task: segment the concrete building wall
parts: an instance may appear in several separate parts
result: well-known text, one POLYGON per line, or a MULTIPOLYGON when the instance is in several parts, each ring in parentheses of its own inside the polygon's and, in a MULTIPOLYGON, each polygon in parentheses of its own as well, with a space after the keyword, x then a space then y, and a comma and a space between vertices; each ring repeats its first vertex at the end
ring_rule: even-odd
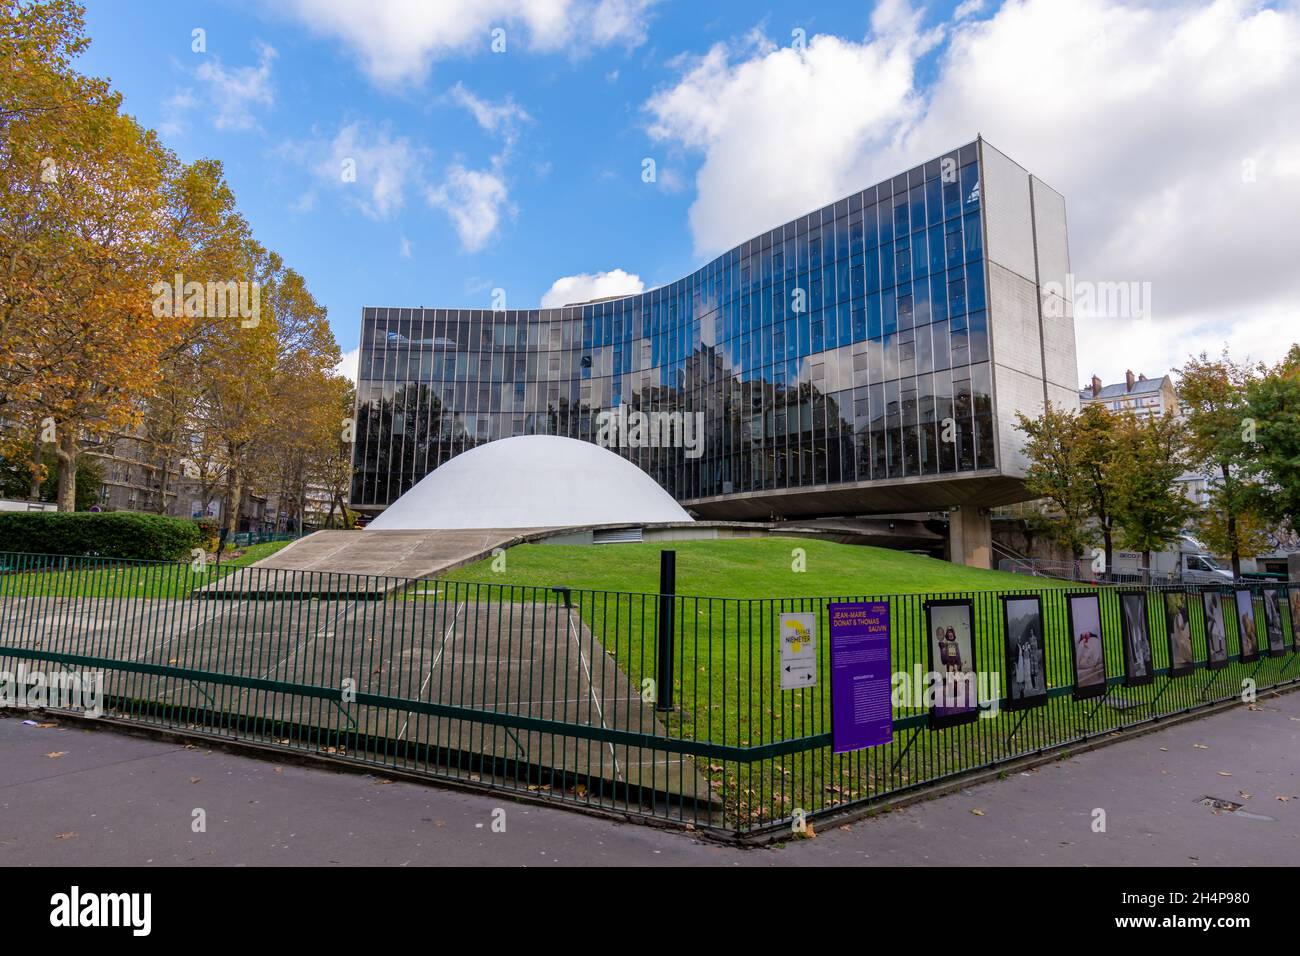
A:
POLYGON ((1028 464, 1022 453, 1023 437, 1016 427, 1018 414, 1033 418, 1043 413, 1045 401, 1074 410, 1078 407, 1076 349, 1068 282, 1069 262, 1064 199, 994 147, 981 142, 987 239, 986 250, 989 277, 990 340, 1001 473, 1022 477, 1028 464))
POLYGON ((991 352, 999 466, 1003 474, 1022 477, 1027 464, 1020 450, 1022 435, 1016 430, 1017 414, 1033 417, 1041 413, 1044 397, 1042 350, 1033 230, 1033 213, 1028 172, 987 144, 982 144, 983 172, 991 352))
POLYGON ((1071 296, 1070 267, 1065 202, 1064 197, 1036 177, 1030 176, 1030 184, 1034 210, 1034 230, 1037 247, 1038 275, 1041 307, 1041 337, 1049 401, 1073 411, 1079 407, 1077 394, 1078 378, 1076 341, 1071 296))

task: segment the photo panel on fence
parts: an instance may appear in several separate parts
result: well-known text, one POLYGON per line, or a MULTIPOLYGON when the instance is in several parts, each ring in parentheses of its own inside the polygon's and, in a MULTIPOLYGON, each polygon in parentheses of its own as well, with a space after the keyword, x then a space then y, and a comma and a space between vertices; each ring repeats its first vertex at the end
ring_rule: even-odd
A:
POLYGON ((1289 590, 1289 611, 1293 651, 1300 652, 1300 588, 1294 587, 1289 590))
POLYGON ((1196 666, 1192 641, 1188 594, 1184 592, 1168 591, 1164 595, 1169 656, 1169 675, 1173 677, 1185 675, 1194 671, 1196 666))
POLYGON ((930 726, 936 729, 975 720, 979 711, 972 601, 966 600, 943 600, 925 602, 930 673, 937 676, 935 705, 930 711, 930 726))
POLYGON ((1201 594, 1207 649, 1207 666, 1211 669, 1219 669, 1228 666, 1227 632, 1224 606, 1227 596, 1219 591, 1206 591, 1201 594))
POLYGON ((1074 699, 1080 700, 1103 695, 1106 691, 1106 669, 1099 598, 1096 592, 1072 594, 1067 598, 1067 612, 1074 683, 1074 699))
POLYGON ((1047 703, 1046 647, 1041 598, 1037 596, 1013 596, 1005 595, 1001 597, 1004 624, 1007 691, 1005 706, 1008 710, 1026 709, 1047 703))
POLYGON ((1283 627, 1279 592, 1274 588, 1265 588, 1263 592, 1263 601, 1269 656, 1284 656, 1287 650, 1283 627))
POLYGON ((1124 686, 1137 686, 1149 683, 1155 679, 1146 592, 1134 590, 1119 592, 1121 628, 1125 675, 1124 686))
POLYGON ((1252 662, 1258 660, 1259 656, 1258 634, 1255 617, 1253 595, 1249 589, 1236 589, 1235 594, 1236 619, 1239 638, 1239 648, 1242 662, 1252 662))

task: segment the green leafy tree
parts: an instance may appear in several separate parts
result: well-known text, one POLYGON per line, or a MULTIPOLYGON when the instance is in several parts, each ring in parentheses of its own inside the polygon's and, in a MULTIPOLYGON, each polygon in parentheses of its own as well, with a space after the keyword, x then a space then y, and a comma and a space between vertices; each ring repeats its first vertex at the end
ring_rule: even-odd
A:
POLYGON ((1267 547, 1265 512, 1267 508, 1265 488, 1252 472, 1250 464, 1253 448, 1250 442, 1248 390, 1257 377, 1256 371, 1249 366, 1233 362, 1225 349, 1220 359, 1212 359, 1205 353, 1192 358, 1180 370, 1179 395, 1188 428, 1188 457, 1193 467, 1207 473, 1210 503, 1198 522, 1198 535, 1213 552, 1229 556, 1234 577, 1241 577, 1241 556, 1255 554, 1267 547))
POLYGON ((1151 553, 1162 550, 1178 537, 1195 513, 1195 506, 1183 493, 1177 480, 1186 469, 1187 434, 1185 425, 1170 411, 1161 416, 1138 417, 1130 413, 1117 416, 1115 422, 1115 442, 1109 466, 1116 521, 1122 546, 1141 553, 1143 573, 1149 576, 1151 553))
POLYGON ((1078 558, 1095 538, 1091 525, 1092 505, 1084 478, 1085 457, 1080 435, 1080 418, 1069 411, 1054 407, 1049 403, 1041 416, 1031 419, 1018 413, 1017 428, 1027 436, 1023 452, 1029 461, 1025 481, 1029 493, 1048 500, 1054 507, 1055 513, 1047 517, 1043 527, 1046 532, 1078 558))
MULTIPOLYGON (((33 463, 29 454, 0 457, 0 497, 19 500, 30 499, 51 502, 56 500, 57 487, 53 482, 41 481, 36 483, 36 494, 32 495, 33 485, 33 463)), ((81 454, 76 463, 77 482, 75 504, 75 511, 86 511, 98 503, 103 483, 103 473, 102 464, 90 455, 81 454)), ((54 474, 58 467, 58 460, 52 447, 43 448, 37 474, 42 475, 54 474)))
POLYGON ((1102 538, 1106 570, 1112 569, 1116 524, 1116 495, 1110 463, 1115 453, 1116 435, 1116 418, 1102 405, 1088 405, 1083 408, 1075 420, 1075 428, 1072 439, 1075 444, 1074 452, 1079 462, 1078 480, 1088 503, 1088 509, 1102 538))
POLYGON ((1300 512, 1300 345, 1293 345, 1284 360, 1246 384, 1247 415, 1241 425, 1243 436, 1250 448, 1249 464, 1254 473, 1267 489, 1265 499, 1267 515, 1274 520, 1287 522, 1293 530, 1297 528, 1297 516, 1300 512))

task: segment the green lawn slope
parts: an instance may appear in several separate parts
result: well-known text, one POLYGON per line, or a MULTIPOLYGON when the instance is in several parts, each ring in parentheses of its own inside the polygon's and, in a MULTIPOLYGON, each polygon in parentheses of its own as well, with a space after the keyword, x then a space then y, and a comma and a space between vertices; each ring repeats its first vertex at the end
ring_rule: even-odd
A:
POLYGON ((670 549, 677 551, 677 594, 734 598, 776 598, 1035 588, 1059 586, 1060 582, 962 566, 919 555, 881 548, 790 537, 772 537, 587 546, 533 544, 515 546, 505 554, 505 570, 493 571, 491 558, 440 577, 445 579, 506 585, 565 586, 581 589, 638 592, 658 592, 660 551, 670 549), (797 571, 798 548, 803 550, 803 571, 797 571))

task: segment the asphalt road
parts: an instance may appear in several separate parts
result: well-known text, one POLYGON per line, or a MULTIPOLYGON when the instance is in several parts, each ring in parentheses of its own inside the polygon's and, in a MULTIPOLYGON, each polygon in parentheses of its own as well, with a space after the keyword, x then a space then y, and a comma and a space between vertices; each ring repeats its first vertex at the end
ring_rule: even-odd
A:
POLYGON ((818 823, 816 837, 753 850, 721 846, 687 833, 607 820, 443 787, 291 764, 76 725, 40 727, 23 724, 25 715, 7 711, 0 722, 0 865, 515 865, 1067 865, 1295 865, 1300 856, 1300 693, 1263 696, 1253 710, 1244 706, 851 824, 818 823), (1206 797, 1242 805, 1237 811, 1203 805, 1206 797), (1096 831, 1097 810, 1104 811, 1105 832, 1096 831))

